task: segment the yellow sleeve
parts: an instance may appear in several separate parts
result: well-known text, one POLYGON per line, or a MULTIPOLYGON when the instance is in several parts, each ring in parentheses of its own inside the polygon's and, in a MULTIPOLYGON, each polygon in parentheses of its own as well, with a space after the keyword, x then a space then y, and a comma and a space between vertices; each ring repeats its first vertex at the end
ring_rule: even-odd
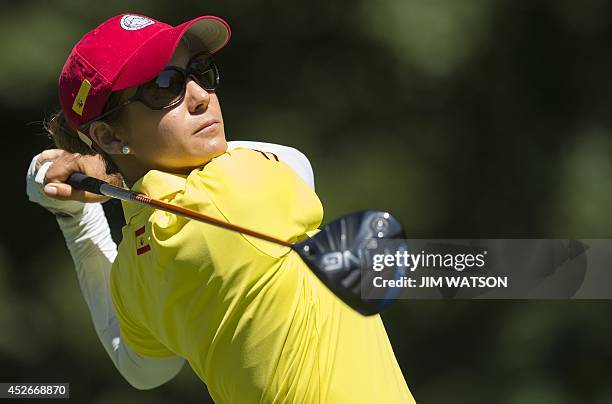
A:
MULTIPOLYGON (((195 171, 188 179, 188 190, 184 197, 192 202, 206 199, 221 214, 222 219, 290 242, 295 242, 307 232, 316 229, 322 220, 323 210, 320 200, 314 192, 293 169, 283 162, 271 157, 264 153, 248 149, 236 149, 219 158, 215 159, 202 170, 195 171), (205 198, 200 197, 200 193, 206 194, 205 198)), ((253 246, 265 254, 277 258, 289 252, 287 248, 249 236, 242 236, 253 246)))
MULTIPOLYGON (((122 276, 120 269, 114 265, 111 275, 111 295, 117 318, 120 330, 120 335, 123 343, 124 343, 135 352, 144 356, 155 357, 161 357, 174 356, 175 354, 169 350, 162 344, 144 327, 139 324, 126 308, 123 297, 125 293, 129 293, 129 289, 136 289, 127 287, 121 291, 120 285, 125 286, 127 282, 122 282, 128 279, 118 279, 122 276)), ((128 301, 131 298, 126 296, 128 301)))

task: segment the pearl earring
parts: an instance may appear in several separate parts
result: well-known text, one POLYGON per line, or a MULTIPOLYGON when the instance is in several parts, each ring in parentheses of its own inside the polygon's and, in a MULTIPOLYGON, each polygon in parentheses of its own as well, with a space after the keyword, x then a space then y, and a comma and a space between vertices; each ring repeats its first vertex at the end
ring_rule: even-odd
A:
POLYGON ((128 145, 124 145, 122 148, 122 153, 125 154, 130 154, 130 147, 128 145))

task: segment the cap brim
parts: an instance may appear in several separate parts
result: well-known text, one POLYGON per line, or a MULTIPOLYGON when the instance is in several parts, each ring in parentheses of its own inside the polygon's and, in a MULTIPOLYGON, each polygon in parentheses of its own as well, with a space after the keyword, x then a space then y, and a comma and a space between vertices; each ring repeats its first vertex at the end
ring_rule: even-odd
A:
POLYGON ((162 69, 166 66, 183 35, 187 34, 193 44, 193 38, 199 40, 199 45, 213 54, 222 49, 227 43, 232 35, 229 26, 222 18, 214 16, 202 16, 172 28, 161 31, 147 41, 133 54, 125 65, 113 87, 112 91, 117 91, 136 86, 144 83, 156 77, 162 69))

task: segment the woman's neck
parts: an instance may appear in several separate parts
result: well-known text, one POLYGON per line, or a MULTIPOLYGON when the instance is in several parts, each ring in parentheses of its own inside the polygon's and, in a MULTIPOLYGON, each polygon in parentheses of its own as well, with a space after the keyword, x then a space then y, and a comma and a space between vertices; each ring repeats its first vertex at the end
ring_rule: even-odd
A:
POLYGON ((126 185, 130 188, 151 169, 147 167, 142 166, 137 160, 132 157, 128 156, 115 156, 114 161, 122 175, 124 181, 126 185))
POLYGON ((146 167, 144 166, 134 158, 129 156, 119 156, 115 159, 115 163, 119 169, 123 177, 125 184, 131 189, 135 183, 151 170, 158 170, 170 173, 184 175, 188 175, 195 167, 179 169, 166 169, 158 167, 146 167))

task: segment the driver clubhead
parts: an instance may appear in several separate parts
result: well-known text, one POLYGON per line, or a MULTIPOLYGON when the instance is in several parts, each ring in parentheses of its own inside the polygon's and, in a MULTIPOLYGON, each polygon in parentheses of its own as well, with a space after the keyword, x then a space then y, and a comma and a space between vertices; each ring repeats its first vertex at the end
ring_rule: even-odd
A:
POLYGON ((368 299, 368 290, 362 290, 362 275, 369 277, 376 275, 372 270, 368 245, 378 246, 378 242, 371 240, 392 239, 405 239, 404 231, 400 222, 387 212, 374 210, 367 210, 347 215, 333 221, 325 226, 314 236, 294 245, 293 248, 319 279, 337 296, 345 303, 355 310, 363 315, 372 315, 378 313, 392 302, 398 291, 391 290, 392 296, 386 295, 384 299, 368 299))

